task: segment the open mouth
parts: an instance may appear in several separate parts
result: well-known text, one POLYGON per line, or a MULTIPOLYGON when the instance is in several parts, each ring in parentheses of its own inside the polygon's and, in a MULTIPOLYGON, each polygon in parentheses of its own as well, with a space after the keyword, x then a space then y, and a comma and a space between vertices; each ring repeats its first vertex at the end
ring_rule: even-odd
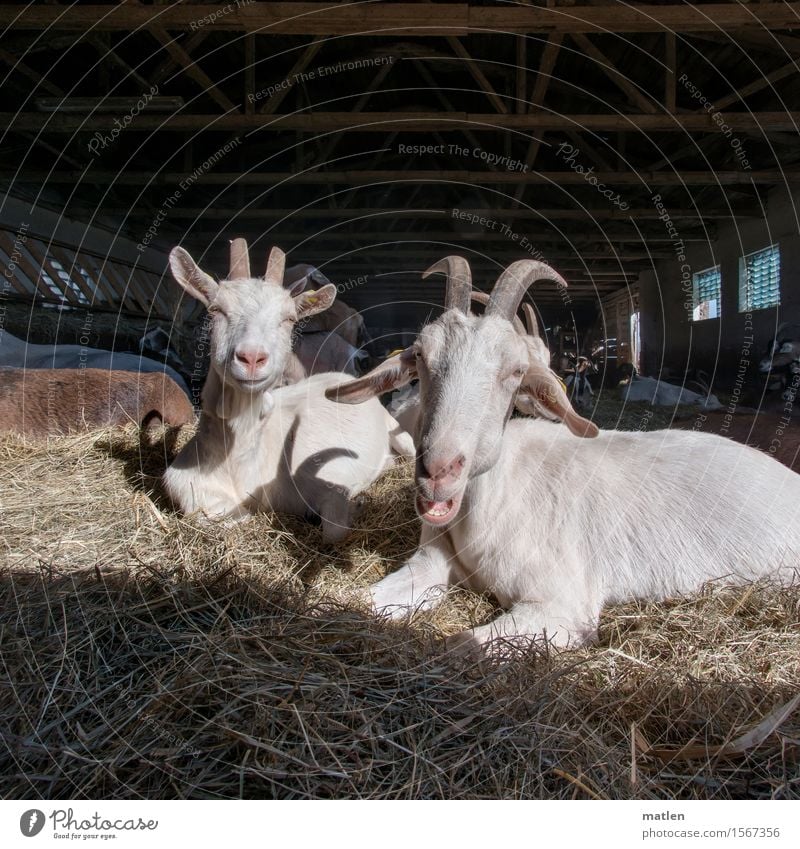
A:
POLYGON ((432 501, 417 495, 416 504, 416 508, 419 516, 426 522, 432 525, 442 525, 452 520, 458 512, 460 505, 460 498, 456 499, 448 499, 444 501, 432 501))

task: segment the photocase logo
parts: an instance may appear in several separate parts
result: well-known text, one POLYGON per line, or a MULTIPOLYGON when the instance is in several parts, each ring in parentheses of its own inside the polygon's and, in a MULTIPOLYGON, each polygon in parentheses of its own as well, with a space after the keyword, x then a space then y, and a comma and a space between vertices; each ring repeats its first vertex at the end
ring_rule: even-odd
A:
POLYGON ((43 812, 37 809, 31 809, 22 814, 20 821, 20 829, 23 835, 27 837, 33 837, 39 834, 45 825, 45 816, 43 812))

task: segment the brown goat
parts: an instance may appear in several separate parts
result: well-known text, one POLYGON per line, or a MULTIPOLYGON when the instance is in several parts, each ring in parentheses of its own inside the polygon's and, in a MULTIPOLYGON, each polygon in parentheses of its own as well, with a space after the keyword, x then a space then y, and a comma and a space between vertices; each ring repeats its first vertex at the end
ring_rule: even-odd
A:
POLYGON ((723 436, 767 453, 794 471, 800 473, 800 423, 790 417, 771 412, 741 412, 729 416, 723 412, 702 413, 689 419, 674 422, 673 427, 688 430, 698 430, 723 436))
POLYGON ((171 426, 182 425, 193 421, 194 411, 189 399, 171 378, 163 373, 140 373, 99 369, 5 369, 0 369, 0 431, 21 433, 27 436, 46 436, 78 430, 119 425, 135 422, 142 426, 152 426, 161 422, 171 426))

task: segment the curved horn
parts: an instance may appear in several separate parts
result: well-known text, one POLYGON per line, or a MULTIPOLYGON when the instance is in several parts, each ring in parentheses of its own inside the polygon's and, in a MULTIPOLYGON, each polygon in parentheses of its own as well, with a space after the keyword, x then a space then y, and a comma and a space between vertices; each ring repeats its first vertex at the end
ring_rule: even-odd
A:
POLYGON ((279 247, 273 247, 269 254, 265 276, 265 280, 274 282, 281 286, 283 285, 286 258, 284 253, 279 247))
POLYGON ((455 309, 466 315, 470 312, 471 272, 467 259, 452 255, 444 258, 430 267, 422 276, 424 280, 434 273, 444 273, 447 277, 447 286, 444 310, 455 309))
POLYGON ((228 280, 247 279, 251 276, 250 269, 248 245, 244 238, 237 238, 230 241, 230 264, 228 276, 228 280))
POLYGON ((528 335, 529 335, 535 338, 540 338, 540 334, 538 322, 535 310, 529 303, 523 303, 522 308, 528 335))
MULTIPOLYGON (((475 290, 471 292, 471 298, 472 300, 485 306, 489 303, 490 298, 486 293, 475 290)), ((514 327, 518 334, 524 336, 526 335, 526 331, 525 327, 517 316, 513 316, 513 321, 514 327)))
POLYGON ((486 313, 510 320, 515 313, 527 289, 535 282, 541 279, 550 279, 565 287, 567 283, 555 270, 545 263, 534 260, 519 260, 508 266, 498 279, 494 287, 486 313))

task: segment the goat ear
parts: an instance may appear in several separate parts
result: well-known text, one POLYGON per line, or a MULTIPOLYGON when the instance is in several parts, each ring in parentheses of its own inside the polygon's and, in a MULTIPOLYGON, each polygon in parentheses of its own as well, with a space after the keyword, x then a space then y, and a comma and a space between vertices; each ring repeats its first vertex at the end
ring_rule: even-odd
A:
POLYGON ((329 284, 318 290, 303 292, 293 298, 297 311, 298 319, 306 318, 327 310, 333 303, 336 297, 336 288, 333 284, 329 284))
POLYGON ((529 367, 519 390, 516 402, 517 408, 524 412, 541 407, 547 416, 562 420, 574 435, 586 438, 593 438, 599 434, 599 430, 595 424, 576 413, 556 376, 550 369, 534 364, 529 367))
POLYGON ((409 383, 417 377, 416 359, 412 348, 407 348, 399 354, 391 357, 362 377, 330 388, 325 392, 327 399, 343 403, 361 403, 371 398, 393 390, 409 383))
POLYGON ((182 288, 207 307, 215 299, 218 289, 218 284, 207 274, 200 269, 187 251, 180 247, 174 247, 170 253, 169 258, 170 266, 173 276, 182 288))

